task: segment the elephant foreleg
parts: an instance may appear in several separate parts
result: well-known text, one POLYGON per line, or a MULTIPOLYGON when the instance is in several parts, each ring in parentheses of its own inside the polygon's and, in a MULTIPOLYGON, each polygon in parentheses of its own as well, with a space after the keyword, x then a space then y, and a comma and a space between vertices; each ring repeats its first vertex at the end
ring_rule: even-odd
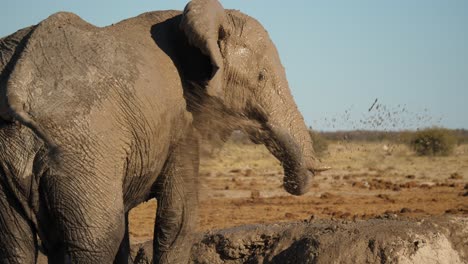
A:
MULTIPOLYGON (((0 182, 0 263, 35 263, 37 256, 37 246, 36 235, 32 227, 22 213, 21 215, 21 209, 19 204, 17 204, 13 198, 8 196, 8 194, 2 187, 0 182)), ((5 176, 0 173, 0 178, 5 176)))
POLYGON ((125 231, 123 239, 121 243, 117 254, 114 261, 114 264, 123 264, 132 263, 132 261, 130 257, 130 243, 129 239, 128 222, 128 212, 125 216, 125 231))
POLYGON ((194 139, 188 138, 177 147, 166 164, 165 172, 159 177, 157 186, 158 192, 157 198, 158 204, 154 238, 154 263, 187 263, 189 258, 191 246, 193 242, 193 234, 197 218, 198 189, 197 187, 198 165, 198 142, 194 139))
MULTIPOLYGON (((125 217, 121 192, 116 188, 100 186, 96 180, 92 181, 85 174, 71 173, 67 174, 59 170, 50 170, 49 174, 43 177, 44 200, 48 202, 48 212, 59 235, 57 241, 49 241, 50 248, 54 248, 49 255, 49 263, 113 263, 124 237, 125 227, 125 217)), ((107 179, 109 176, 96 173, 92 174, 91 179, 107 179)))

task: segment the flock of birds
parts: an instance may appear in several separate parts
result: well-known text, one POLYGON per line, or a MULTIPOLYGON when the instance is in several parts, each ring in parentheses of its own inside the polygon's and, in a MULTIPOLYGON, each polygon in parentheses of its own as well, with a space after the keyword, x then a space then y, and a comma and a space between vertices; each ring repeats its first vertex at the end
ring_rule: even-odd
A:
POLYGON ((356 109, 354 105, 346 109, 344 113, 335 115, 326 119, 314 121, 315 127, 320 128, 326 128, 332 130, 355 130, 373 130, 384 131, 407 130, 415 130, 435 126, 440 126, 443 117, 434 118, 429 112, 427 108, 425 108, 417 112, 411 111, 407 105, 403 104, 399 104, 395 106, 386 105, 379 102, 377 98, 368 109, 356 109))

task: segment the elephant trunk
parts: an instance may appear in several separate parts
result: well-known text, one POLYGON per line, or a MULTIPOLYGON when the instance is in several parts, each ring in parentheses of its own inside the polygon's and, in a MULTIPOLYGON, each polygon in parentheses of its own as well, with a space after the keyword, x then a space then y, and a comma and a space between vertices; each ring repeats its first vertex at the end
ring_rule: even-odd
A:
POLYGON ((284 102, 280 105, 276 105, 275 110, 268 111, 266 125, 266 129, 269 135, 263 141, 272 154, 280 160, 284 169, 284 181, 283 185, 286 191, 294 195, 301 195, 306 193, 309 189, 313 176, 322 171, 330 169, 323 166, 320 161, 316 158, 309 132, 305 124, 304 120, 292 98, 288 88, 288 92, 280 93, 284 97, 278 102, 284 102))
POLYGON ((283 185, 286 191, 294 195, 301 195, 307 192, 310 186, 311 181, 314 175, 321 170, 320 162, 316 159, 311 140, 307 130, 303 122, 289 128, 283 128, 273 123, 270 123, 272 135, 274 139, 274 148, 269 150, 282 162, 284 170, 284 180, 283 185))

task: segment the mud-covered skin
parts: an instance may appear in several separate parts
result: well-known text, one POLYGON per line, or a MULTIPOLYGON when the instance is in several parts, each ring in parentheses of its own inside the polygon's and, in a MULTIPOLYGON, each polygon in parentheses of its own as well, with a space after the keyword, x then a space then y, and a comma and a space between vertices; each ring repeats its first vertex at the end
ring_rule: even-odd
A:
POLYGON ((186 248, 189 244, 191 227, 196 220, 198 159, 197 138, 212 133, 225 136, 235 129, 243 129, 255 140, 266 145, 283 164, 286 173, 284 187, 290 193, 298 195, 306 192, 310 179, 320 168, 314 154, 306 126, 293 100, 276 50, 263 27, 255 20, 237 11, 224 10, 216 0, 200 0, 189 3, 183 14, 177 11, 150 12, 105 28, 98 28, 69 13, 57 13, 35 26, 18 32, 0 40, 1 75, 0 86, 0 165, 1 203, 0 240, 7 241, 0 255, 0 262, 34 263, 35 252, 16 259, 18 249, 37 248, 35 237, 36 232, 51 263, 111 263, 126 263, 128 259, 128 211, 140 203, 154 197, 158 199, 158 207, 154 250, 159 263, 184 263, 188 256, 186 248))

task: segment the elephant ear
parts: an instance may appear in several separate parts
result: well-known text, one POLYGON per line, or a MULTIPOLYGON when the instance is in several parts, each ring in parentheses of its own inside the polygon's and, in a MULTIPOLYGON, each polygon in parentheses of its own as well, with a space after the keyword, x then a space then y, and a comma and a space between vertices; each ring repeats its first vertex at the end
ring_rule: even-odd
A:
POLYGON ((184 10, 180 24, 180 28, 185 34, 190 44, 196 47, 205 55, 209 57, 212 67, 211 77, 206 84, 206 91, 208 95, 223 98, 223 92, 222 86, 223 76, 223 59, 218 45, 219 33, 225 19, 225 11, 221 4, 216 0, 193 0, 187 4, 184 10))

